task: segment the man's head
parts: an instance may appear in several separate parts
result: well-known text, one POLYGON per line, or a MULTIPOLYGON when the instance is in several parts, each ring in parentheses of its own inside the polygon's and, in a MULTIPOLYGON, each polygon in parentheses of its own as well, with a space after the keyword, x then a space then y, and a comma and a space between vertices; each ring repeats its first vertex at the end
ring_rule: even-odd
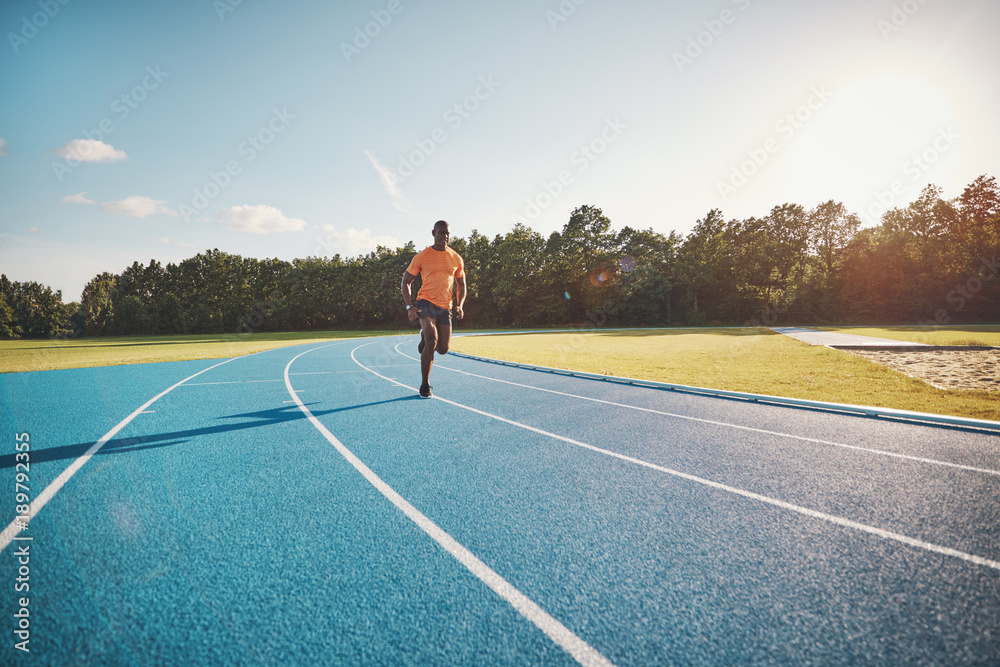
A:
POLYGON ((446 221, 440 220, 433 225, 432 234, 434 238, 434 247, 439 250, 443 250, 450 239, 450 234, 449 225, 446 221))

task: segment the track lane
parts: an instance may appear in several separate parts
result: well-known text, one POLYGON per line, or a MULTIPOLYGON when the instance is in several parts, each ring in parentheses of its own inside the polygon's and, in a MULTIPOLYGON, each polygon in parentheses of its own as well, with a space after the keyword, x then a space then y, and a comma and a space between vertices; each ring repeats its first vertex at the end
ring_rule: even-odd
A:
MULTIPOLYGON (((1000 552, 995 530, 1000 514, 991 499, 1000 494, 1000 479, 982 471, 939 469, 928 462, 888 459, 869 451, 826 451, 823 443, 787 441, 786 436, 772 432, 732 435, 731 425, 715 422, 679 423, 669 415, 637 414, 619 404, 594 413, 586 401, 564 393, 539 396, 520 383, 481 387, 476 376, 457 377, 452 392, 462 400, 453 404, 523 426, 611 456, 626 457, 639 465, 658 467, 667 474, 692 475, 691 480, 771 503, 788 503, 793 511, 822 514, 825 521, 850 522, 857 529, 997 568, 1000 552)), ((671 393, 618 384, 618 395, 631 396, 653 391, 673 398, 671 393)), ((783 419, 802 411, 751 404, 737 405, 744 410, 768 409, 784 412, 783 419)), ((604 383, 566 378, 569 385, 600 387, 604 383)), ((522 376, 538 375, 521 369, 522 376)), ((719 399, 700 398, 709 403, 719 399)))
MULTIPOLYGON (((705 488, 450 406, 442 401, 427 401, 356 366, 347 353, 357 342, 307 354, 290 382, 314 416, 388 484, 489 566, 616 664, 797 663, 918 662, 986 662, 998 653, 998 578, 992 570, 882 540, 705 488)), ((39 646, 50 656, 69 648, 100 663, 147 662, 153 654, 220 663, 352 664, 357 662, 565 664, 569 657, 442 552, 362 479, 295 409, 279 377, 295 349, 235 369, 232 363, 198 385, 177 389, 123 431, 54 498, 31 526, 47 549, 39 558, 39 646)), ((762 433, 734 444, 701 425, 673 430, 669 455, 693 462, 714 457, 714 473, 732 476, 754 461, 740 450, 776 446, 762 433)), ((619 416, 534 401, 560 430, 588 426, 605 435, 600 444, 642 450, 665 440, 619 416)), ((710 417, 797 427, 783 410, 734 410, 731 402, 666 395, 635 395, 657 410, 698 413, 700 402, 710 417)), ((490 402, 529 414, 532 400, 457 381, 437 361, 434 381, 438 395, 490 402)), ((359 352, 363 363, 412 386, 418 366, 393 352, 397 340, 377 341, 359 352)), ((862 425, 860 439, 888 433, 891 447, 910 452, 911 425, 862 425)), ((991 457, 988 441, 962 434, 949 443, 956 457, 991 457)), ((819 415, 798 432, 850 430, 839 416, 819 415)), ((806 481, 817 488, 839 480, 825 472, 806 481)), ((600 383, 589 382, 595 396, 615 400, 600 383)), ((973 473, 962 471, 941 485, 963 484, 973 473)), ((830 457, 829 446, 810 453, 817 462, 830 457)), ((917 463, 892 461, 889 474, 917 463)), ((994 523, 981 540, 996 543, 994 523)), ((834 459, 840 468, 861 452, 834 459)), ((933 513, 916 518, 937 527, 933 513)), ((781 451, 795 457, 798 445, 781 451)))
MULTIPOLYGON (((704 423, 744 431, 799 440, 806 442, 858 451, 933 465, 937 465, 990 475, 1000 476, 1000 470, 983 468, 935 459, 837 442, 726 422, 707 419, 660 410, 567 392, 475 373, 439 364, 441 370, 458 373, 474 378, 500 383, 533 391, 539 391, 575 399, 654 414, 662 416, 704 423)), ((399 354, 415 362, 419 362, 419 358, 408 355, 399 349, 403 343, 399 343, 394 348, 399 354)))
MULTIPOLYGON (((157 411, 127 425, 108 445, 112 454, 97 456, 56 495, 31 525, 36 553, 32 558, 33 658, 40 664, 109 664, 139 663, 168 664, 360 664, 364 663, 465 664, 483 659, 505 664, 572 663, 571 659, 432 544, 349 467, 288 400, 284 384, 259 381, 281 376, 288 354, 275 350, 238 369, 235 364, 214 371, 216 381, 174 391, 157 401, 157 411)), ((357 373, 327 374, 310 376, 331 386, 349 385, 357 373)))
MULTIPOLYGON (((455 496, 454 483, 468 474, 473 477, 464 486, 471 490, 462 495, 475 515, 490 514, 494 508, 502 507, 503 511, 513 513, 497 519, 491 530, 512 531, 503 533, 508 538, 496 540, 503 546, 505 557, 497 559, 497 563, 509 562, 501 572, 521 582, 518 586, 532 586, 524 579, 535 577, 531 573, 541 566, 545 574, 542 578, 561 579, 544 560, 528 559, 529 565, 520 570, 513 564, 520 562, 522 554, 510 544, 513 534, 523 539, 538 532, 533 523, 524 524, 515 518, 525 511, 524 507, 512 507, 507 494, 517 488, 516 495, 523 496, 528 490, 537 491, 538 480, 561 480, 552 484, 559 489, 557 496, 573 507, 577 531, 560 542, 549 532, 545 538, 526 539, 525 551, 530 554, 534 549, 547 550, 546 540, 555 540, 575 554, 571 561, 580 563, 578 567, 589 572, 599 572, 606 563, 589 563, 586 549, 577 552, 571 545, 582 540, 598 551, 605 542, 585 540, 584 536, 601 535, 606 537, 607 523, 618 527, 635 525, 636 519, 632 512, 643 513, 643 505, 663 492, 667 498, 675 498, 678 490, 660 475, 649 477, 628 468, 622 471, 623 478, 608 478, 608 470, 614 468, 605 464, 591 465, 578 455, 564 452, 548 438, 538 440, 525 435, 523 429, 500 438, 501 429, 494 428, 483 431, 473 422, 439 409, 434 412, 440 423, 454 425, 442 432, 442 458, 433 462, 408 457, 405 436, 395 448, 388 443, 370 451, 364 448, 362 433, 351 434, 356 437, 366 462, 370 457, 378 459, 379 470, 403 486, 411 485, 406 497, 422 497, 420 507, 429 502, 432 507, 439 495, 455 496), (583 485, 589 493, 621 496, 627 487, 637 497, 620 502, 630 511, 623 514, 617 505, 601 505, 596 509, 586 504, 594 499, 586 494, 580 496, 573 484, 583 485), (449 484, 434 484, 434 491, 424 494, 422 487, 427 484, 426 477, 437 468, 448 475, 449 484), (510 466, 502 460, 508 457, 527 457, 510 466), (480 441, 481 434, 492 434, 493 440, 485 444, 480 441), (564 463, 565 468, 550 466, 555 457, 564 463), (413 470, 422 472, 417 483, 410 477, 413 470), (588 509, 593 509, 593 515, 603 520, 593 523, 588 509), (630 488, 642 479, 638 489, 630 488), (455 459, 461 454, 460 462, 455 459)), ((910 553, 908 547, 901 550, 879 539, 874 542, 835 530, 824 529, 817 535, 815 527, 807 522, 803 525, 788 517, 779 517, 784 529, 775 532, 767 511, 745 514, 745 509, 686 488, 680 487, 681 505, 656 505, 674 516, 688 512, 695 530, 705 531, 704 522, 728 525, 728 530, 720 530, 718 539, 733 541, 743 549, 761 558, 759 562, 752 558, 743 562, 741 553, 738 570, 757 573, 760 581, 767 581, 766 589, 773 585, 774 571, 760 569, 760 563, 777 564, 782 577, 791 582, 798 582, 803 590, 809 590, 817 585, 808 569, 815 559, 833 569, 830 578, 849 593, 850 605, 860 605, 857 617, 843 618, 843 608, 837 608, 822 617, 834 619, 826 625, 861 623, 853 631, 846 631, 848 636, 866 633, 865 628, 885 627, 884 609, 865 608, 865 600, 870 590, 878 590, 886 579, 891 582, 884 596, 892 597, 907 587, 897 577, 899 571, 914 572, 914 562, 922 575, 932 573, 925 587, 917 586, 918 592, 910 591, 928 608, 914 614, 913 619, 923 619, 924 627, 920 629, 920 623, 903 634, 927 632, 932 620, 922 612, 934 608, 948 617, 961 608, 963 601, 956 599, 955 591, 961 589, 979 590, 983 585, 989 589, 992 574, 968 570, 932 555, 928 558, 910 553), (761 553, 762 546, 754 543, 761 536, 767 536, 764 552, 774 545, 792 548, 790 552, 761 553), (683 509, 693 498, 697 498, 696 510, 683 509), (743 532, 754 537, 748 542, 740 536, 743 532), (950 580, 952 572, 961 572, 954 579, 950 580), (728 517, 737 517, 735 524, 728 517), (794 564, 784 564, 789 558, 794 564), (856 550, 865 555, 858 557, 856 550), (883 569, 885 562, 892 564, 883 569), (854 562, 859 557, 862 563, 854 562)), ((721 645, 730 646, 737 636, 744 636, 745 629, 734 628, 719 620, 719 613, 724 618, 726 613, 710 604, 711 614, 718 627, 725 627, 731 638, 720 639, 721 645)), ((437 395, 442 396, 450 389, 455 389, 465 401, 469 396, 469 389, 439 375, 436 380, 440 384, 437 395)), ((533 520, 544 526, 552 516, 563 516, 566 511, 558 502, 554 505, 548 504, 533 520)), ((676 593, 661 589, 661 582, 644 580, 649 595, 656 599, 655 591, 665 600, 671 600, 676 593)), ((419 376, 415 364, 410 371, 386 371, 405 383, 419 376)), ((778 595, 779 607, 795 609, 799 606, 794 594, 785 592, 789 597, 778 595)), ((764 635, 781 635, 787 629, 780 620, 773 619, 775 623, 766 630, 756 629, 764 635)), ((546 496, 529 495, 524 501, 526 508, 543 502, 546 496)), ((616 635, 615 639, 599 646, 618 645, 633 646, 633 642, 616 635)), ((414 410, 421 414, 434 409, 425 405, 443 401, 425 401, 415 404, 414 410)), ((663 538, 663 545, 676 544, 676 536, 669 532, 655 534, 663 538)), ((979 631, 961 621, 954 627, 965 627, 959 634, 975 635, 979 631)), ((456 530, 463 531, 461 519, 440 518, 456 530)), ((588 587, 579 581, 567 581, 562 584, 573 590, 588 587)), ((596 587, 606 591, 615 589, 615 582, 601 581, 596 587)), ((475 530, 470 532, 466 525, 462 540, 476 540, 475 530)), ((782 636, 782 643, 801 641, 802 635, 782 636)), ((385 364, 385 352, 369 345, 372 357, 381 355, 385 364)), ((724 572, 732 571, 732 562, 726 561, 720 569, 724 572)), ((990 601, 992 593, 986 593, 985 608, 996 603, 990 601)), ((623 658, 613 653, 606 653, 618 663, 623 658)), ((620 534, 610 541, 621 547, 620 534)), ((635 580, 635 572, 626 572, 622 575, 635 580)), ((487 542, 482 545, 488 549, 501 548, 487 542)), ((444 504, 438 511, 447 514, 450 510, 444 504)), ((707 547, 698 553, 712 553, 712 547, 707 547)), ((731 550, 732 546, 721 547, 723 552, 731 550)), ((622 621, 622 627, 629 627, 629 621, 622 621)), ((661 647, 671 645, 665 638, 661 647)), ((813 604, 822 608, 823 604, 814 600, 813 604)), ((630 608, 628 603, 615 609, 630 608)), ((820 577, 820 585, 826 585, 825 579, 820 577)), ((718 551, 718 542, 710 541, 718 551)), ((640 599, 645 596, 634 591, 640 599)), ((750 576, 748 581, 758 581, 750 576)))
POLYGON ((290 381, 289 370, 295 361, 314 350, 309 350, 293 358, 285 368, 284 379, 286 387, 298 407, 334 448, 374 487, 423 531, 486 585, 582 665, 586 667, 611 667, 612 663, 490 568, 472 553, 429 519, 382 480, 335 437, 316 417, 298 396, 290 381))
MULTIPOLYGON (((845 420, 843 413, 812 409, 794 409, 762 403, 751 403, 735 399, 716 398, 706 401, 704 396, 649 388, 646 392, 629 392, 630 400, 637 406, 670 411, 681 417, 716 421, 751 428, 778 430, 787 434, 808 437, 818 431, 828 434, 829 440, 863 447, 993 470, 1000 470, 1000 439, 993 433, 927 425, 883 418, 875 419, 860 417, 845 420)), ((538 387, 565 391, 567 387, 582 387, 588 396, 613 400, 620 395, 623 385, 538 371, 534 371, 450 356, 440 361, 436 366, 482 373, 498 379, 520 379, 538 387)), ((405 343, 399 346, 405 354, 405 343)))
MULTIPOLYGON (((929 575, 930 586, 917 596, 931 608, 947 607, 954 611, 962 607, 962 602, 955 597, 955 591, 968 586, 970 590, 977 590, 984 585, 988 588, 993 585, 984 582, 995 581, 990 573, 965 570, 963 566, 944 562, 932 555, 927 558, 909 552, 908 548, 901 551, 881 540, 877 540, 873 543, 865 539, 849 535, 841 537, 839 531, 823 529, 820 534, 819 542, 823 543, 821 561, 833 563, 835 574, 832 578, 857 597, 851 604, 857 604, 859 597, 862 601, 870 590, 878 590, 882 584, 883 576, 895 582, 890 588, 894 590, 903 585, 896 578, 896 571, 891 566, 887 572, 882 572, 882 566, 871 567, 872 562, 880 563, 887 559, 903 571, 913 572, 914 564, 909 559, 920 564, 917 570, 921 572, 921 576, 929 575), (850 572, 859 566, 853 562, 859 557, 854 552, 859 549, 865 556, 861 558, 860 573, 855 573, 853 579, 845 579, 842 570, 846 564, 850 572), (971 577, 978 583, 964 584, 960 581, 971 577), (956 575, 955 581, 950 580, 951 572, 962 572, 961 576, 956 575), (864 581, 867 585, 859 590, 856 581, 864 581), (930 602, 922 596, 933 590, 930 594, 930 602), (949 572, 947 576, 940 573, 945 570, 949 572), (845 537, 850 547, 843 544, 845 537), (902 563, 894 560, 903 557, 902 563), (873 582, 871 576, 878 576, 873 582)), ((476 462, 479 457, 490 457, 493 464, 500 455, 513 455, 513 450, 508 449, 525 441, 536 442, 530 436, 526 437, 522 429, 519 435, 508 435, 500 442, 494 442, 489 445, 470 443, 464 444, 466 439, 460 436, 455 441, 454 436, 445 438, 444 442, 449 444, 449 456, 440 462, 441 470, 454 471, 474 471, 477 467, 476 462), (463 459, 462 465, 451 462, 457 447, 468 448, 476 452, 476 456, 463 459)), ((780 532, 776 536, 771 528, 749 530, 752 535, 769 535, 776 544, 789 543, 795 544, 791 557, 792 561, 800 561, 804 553, 811 554, 814 559, 816 546, 808 546, 817 541, 814 528, 808 524, 799 526, 796 521, 789 521, 787 517, 783 517, 782 521, 797 527, 788 530, 788 535, 799 535, 804 542, 799 543, 780 532)), ((546 454, 539 460, 534 460, 530 463, 523 461, 515 467, 519 472, 540 468, 540 472, 530 475, 530 479, 546 479, 560 477, 548 464, 550 458, 556 456, 555 452, 560 452, 560 448, 549 439, 533 446, 546 454)), ((400 445, 402 449, 391 456, 381 449, 370 451, 371 456, 382 456, 385 472, 395 478, 400 477, 391 471, 405 471, 416 467, 426 472, 428 464, 411 460, 405 456, 405 445, 400 445)), ((439 417, 443 423, 454 422, 458 431, 463 435, 479 434, 478 428, 448 411, 439 417)), ((625 477, 618 481, 608 480, 606 484, 599 484, 600 491, 606 494, 609 487, 614 488, 616 494, 636 479, 644 477, 635 471, 625 470, 625 477)), ((572 476, 574 481, 579 482, 586 480, 592 487, 596 480, 604 481, 609 466, 599 464, 589 476, 576 471, 572 476)), ((722 516, 732 515, 735 509, 723 501, 721 512, 709 511, 702 507, 694 513, 704 521, 708 517, 712 517, 711 521, 719 521, 722 516)), ((596 515, 604 517, 611 522, 619 522, 624 526, 634 521, 634 517, 627 515, 623 516, 609 507, 603 505, 596 515)), ((442 396, 449 388, 454 389, 462 396, 462 401, 469 398, 469 387, 454 385, 440 374, 436 380, 440 385, 437 395, 442 396)), ((878 617, 886 610, 876 612, 869 610, 852 620, 865 619, 863 627, 873 628, 884 626, 886 619, 878 617)), ((591 532, 602 533, 601 528, 586 521, 587 512, 581 507, 578 517, 580 535, 586 535, 591 532)), ((488 512, 491 506, 508 506, 503 495, 490 495, 490 502, 476 503, 476 512, 488 512)), ((663 489, 672 487, 669 483, 655 477, 647 478, 643 484, 649 484, 648 489, 663 489)), ((410 372, 399 374, 398 369, 392 373, 404 383, 418 376, 415 364, 410 372)), ((474 488, 492 490, 496 483, 481 477, 477 482, 469 484, 474 488)), ((763 559, 763 562, 781 564, 789 558, 789 554, 772 555, 763 559)), ((576 470, 581 467, 584 460, 574 455, 569 455, 566 461, 570 461, 569 469, 576 470)), ((754 512, 752 521, 748 519, 741 509, 735 513, 750 524, 762 519, 757 515, 766 516, 767 512, 754 512)), ((793 568, 789 571, 784 571, 783 575, 794 581, 801 581, 802 574, 793 568)), ((752 560, 748 563, 743 563, 742 567, 755 571, 758 564, 752 560)), ((771 580, 773 572, 758 572, 762 580, 771 580)), ((987 609, 996 602, 989 593, 984 603, 987 609)), ((781 599, 785 608, 797 606, 795 602, 788 599, 781 599)), ((622 502, 634 509, 642 505, 641 501, 622 502)), ((838 609, 831 615, 842 620, 843 609, 838 609)), ((523 486, 525 481, 507 480, 510 485, 523 486)), ((547 510, 554 515, 559 515, 563 512, 550 506, 547 510)), ((974 635, 979 631, 965 625, 964 631, 974 635)), ((790 637, 785 637, 783 641, 796 641, 802 637, 794 635, 790 637)), ((740 534, 739 522, 731 527, 736 535, 740 534)), ((380 353, 385 358, 384 351, 377 351, 370 346, 373 356, 380 353)), ((508 517, 498 522, 505 525, 514 520, 508 517)), ((401 473, 400 483, 406 483, 406 473, 401 473)), ((671 593, 663 590, 664 599, 670 599, 671 593)), ((693 496, 701 496, 687 488, 684 493, 689 493, 693 496)), ((847 633, 851 636, 859 632, 864 634, 864 630, 857 630, 847 633)), ((548 515, 543 513, 538 519, 542 523, 548 515)), ((618 655, 609 654, 617 662, 621 661, 618 655)), ((435 495, 427 496, 427 502, 433 502, 435 495)), ((735 632, 734 637, 741 633, 730 626, 729 630, 735 632)), ((885 596, 893 596, 897 594, 887 590, 885 596)), ((498 429, 492 429, 491 433, 497 438, 498 429)), ((808 589, 813 582, 803 584, 804 589, 808 589)), ((516 451, 522 456, 522 447, 518 446, 516 451)), ((646 582, 651 586, 650 591, 657 588, 651 582, 646 582)), ((420 413, 431 409, 421 406, 420 413)), ((439 494, 445 492, 441 487, 436 487, 439 494)), ((577 556, 586 561, 586 557, 578 552, 577 556)), ((915 629, 917 633, 928 631, 925 626, 923 630, 915 629)), ((566 583, 566 586, 575 587, 577 583, 566 583)), ((530 504, 540 501, 534 496, 530 504)), ((778 621, 774 627, 779 629, 782 624, 778 621)), ((500 474, 498 469, 493 469, 492 474, 500 474)), ((567 489, 560 489, 560 493, 569 493, 567 489)), ((731 566, 727 565, 722 571, 729 571, 731 566)), ((914 621, 917 617, 926 618, 922 614, 916 614, 914 621)), ((413 493, 420 493, 419 488, 415 487, 413 493)), ((447 512, 448 508, 443 506, 440 511, 447 512)), ((746 547, 742 539, 736 541, 746 547)), ((582 538, 578 535, 567 540, 582 538)), ((443 401, 431 401, 426 403, 439 403, 443 401)), ((512 566, 503 571, 509 573, 512 566)), ((589 469, 593 466, 587 465, 582 467, 589 469)), ((665 543, 669 544, 671 540, 666 538, 665 543)), ((463 539, 469 539, 474 539, 474 535, 463 539)), ((987 625, 992 625, 994 621, 988 621, 987 625)), ((945 616, 954 615, 949 611, 945 616)), ((964 625, 960 621, 956 627, 964 625)), ((728 640, 723 640, 723 644, 728 644, 728 640)), ((464 502, 471 502, 468 497, 464 502)), ((589 571, 588 566, 581 566, 589 571)), ((551 570, 547 569, 548 574, 552 574, 551 570)), ((637 491, 643 497, 642 491, 637 491)), ((970 601, 971 606, 977 606, 970 601)))

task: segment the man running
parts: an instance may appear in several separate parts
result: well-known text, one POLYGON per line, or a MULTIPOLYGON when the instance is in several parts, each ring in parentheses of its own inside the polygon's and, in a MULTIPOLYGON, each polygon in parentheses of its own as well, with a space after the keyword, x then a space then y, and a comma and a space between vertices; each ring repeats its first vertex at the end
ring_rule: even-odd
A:
POLYGON ((432 231, 434 244, 416 255, 403 275, 401 289, 409 320, 414 323, 419 318, 421 329, 421 337, 418 347, 421 357, 422 382, 419 392, 421 397, 432 398, 429 376, 435 351, 442 355, 448 352, 452 325, 451 318, 454 283, 458 285, 457 303, 455 307, 455 317, 461 320, 464 316, 463 306, 467 293, 463 258, 447 245, 450 238, 449 224, 440 219, 434 225, 432 231), (422 284, 417 296, 416 305, 411 302, 411 283, 418 275, 422 275, 422 284))

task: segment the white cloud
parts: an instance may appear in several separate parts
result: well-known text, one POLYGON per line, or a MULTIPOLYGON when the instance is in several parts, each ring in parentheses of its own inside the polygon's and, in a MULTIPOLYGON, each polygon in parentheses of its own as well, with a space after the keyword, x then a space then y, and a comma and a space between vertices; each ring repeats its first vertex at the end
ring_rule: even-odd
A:
POLYGON ((29 231, 31 233, 38 233, 40 230, 40 228, 36 226, 29 228, 28 232, 29 231))
POLYGON ((170 244, 170 240, 166 237, 161 237, 163 238, 150 239, 155 243, 164 245, 168 245, 170 244))
POLYGON ((68 203, 90 204, 94 204, 97 202, 84 197, 85 192, 65 196, 61 201, 68 203))
POLYGON ((397 248, 403 246, 395 237, 387 235, 373 236, 370 230, 366 229, 360 230, 352 227, 344 231, 338 231, 334 225, 324 224, 321 230, 327 233, 321 241, 323 246, 331 253, 338 253, 345 257, 352 257, 370 252, 381 246, 392 248, 397 248))
POLYGON ((86 139, 76 139, 71 141, 65 146, 55 149, 55 154, 64 159, 85 162, 111 162, 128 159, 126 153, 116 149, 112 146, 101 141, 86 139))
POLYGON ((378 174, 384 190, 388 194, 392 201, 393 207, 401 212, 409 214, 410 212, 403 206, 406 202, 399 188, 399 183, 397 175, 390 169, 380 163, 371 151, 365 150, 366 155, 378 174))
POLYGON ((107 202, 100 205, 102 209, 109 212, 141 219, 153 214, 164 214, 174 216, 178 213, 162 205, 166 202, 159 200, 154 200, 148 197, 140 196, 130 196, 125 199, 114 202, 107 202))
POLYGON ((6 155, 8 151, 7 148, 7 143, 4 138, 0 137, 0 156, 6 155))
POLYGON ((279 210, 273 207, 264 205, 245 205, 232 207, 219 214, 219 218, 227 223, 229 229, 257 234, 278 233, 293 231, 300 231, 306 227, 306 221, 287 217, 279 210))

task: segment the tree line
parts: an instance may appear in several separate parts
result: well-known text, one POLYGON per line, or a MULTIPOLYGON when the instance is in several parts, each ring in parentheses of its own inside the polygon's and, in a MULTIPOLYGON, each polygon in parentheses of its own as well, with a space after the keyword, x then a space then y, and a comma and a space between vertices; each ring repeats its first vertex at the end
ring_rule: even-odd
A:
MULTIPOLYGON (((574 210, 562 230, 545 237, 522 222, 491 239, 474 230, 467 238, 454 238, 450 245, 464 257, 469 287, 464 327, 708 325, 712 324, 770 325, 795 322, 943 324, 1000 320, 1000 196, 994 176, 977 177, 956 199, 943 199, 941 189, 929 184, 912 204, 885 212, 879 225, 861 230, 860 218, 832 199, 808 210, 797 204, 781 204, 762 217, 727 221, 719 209, 710 210, 685 237, 626 227, 617 231, 599 208, 585 204, 574 210)), ((0 336, 9 338, 65 335, 206 334, 337 329, 406 328, 407 321, 399 291, 399 279, 418 249, 412 241, 399 249, 381 247, 360 257, 309 257, 292 261, 248 258, 214 249, 175 264, 134 263, 119 274, 102 273, 87 283, 79 303, 62 304, 60 294, 42 285, 0 279, 0 336)))

